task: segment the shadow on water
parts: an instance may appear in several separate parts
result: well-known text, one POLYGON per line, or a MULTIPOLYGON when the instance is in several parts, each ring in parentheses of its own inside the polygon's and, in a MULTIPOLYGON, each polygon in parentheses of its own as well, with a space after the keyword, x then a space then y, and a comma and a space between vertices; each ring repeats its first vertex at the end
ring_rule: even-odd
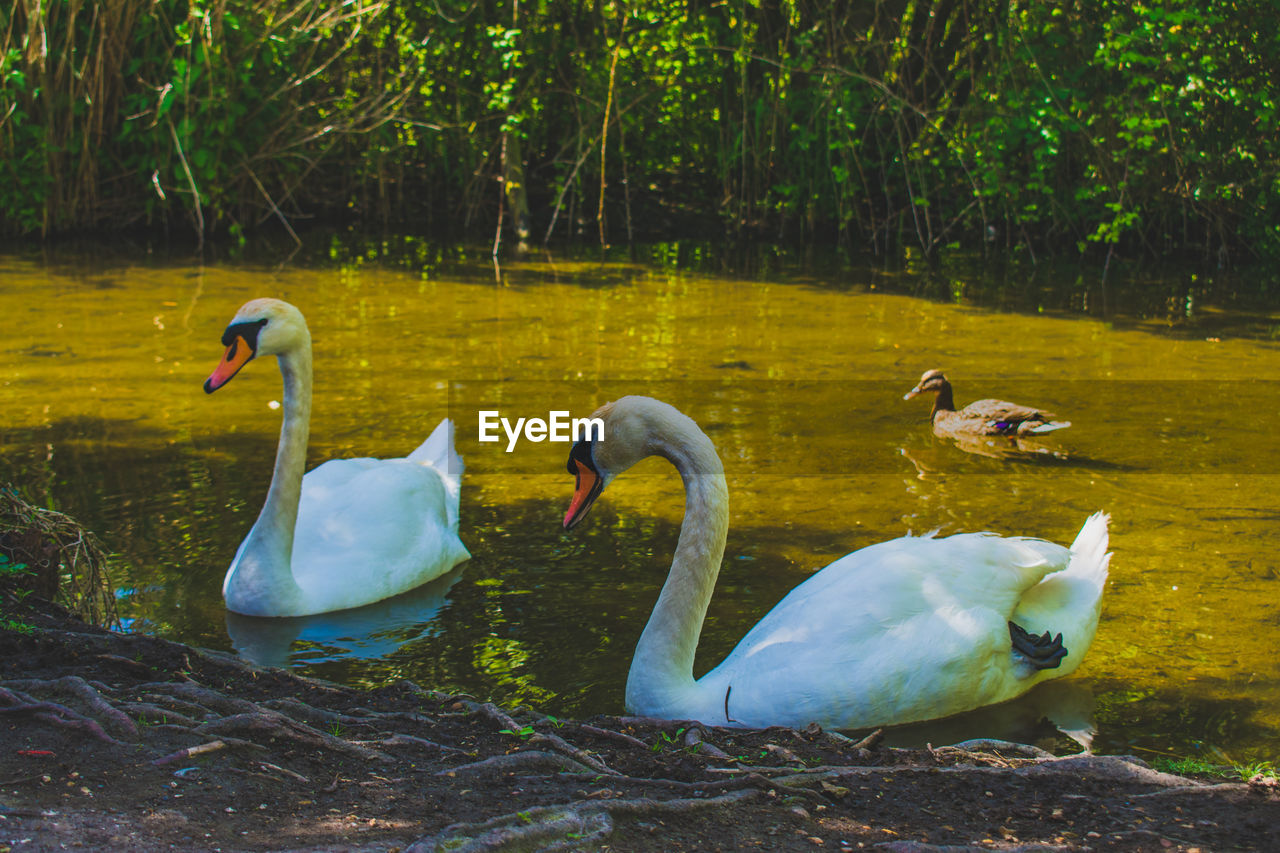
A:
POLYGON ((1043 682, 1021 696, 1006 702, 936 720, 888 728, 885 732, 885 743, 890 746, 912 748, 934 745, 954 744, 973 739, 996 739, 1025 744, 1036 744, 1055 752, 1069 751, 1064 736, 1086 750, 1091 748, 1096 732, 1094 692, 1087 680, 1068 679, 1043 682))
POLYGON ((1114 327, 1185 339, 1245 338, 1280 347, 1280 319, 1275 310, 1280 281, 1274 268, 1250 267, 1231 269, 1181 264, 1114 264, 1108 281, 1102 279, 1102 266, 1077 259, 1039 261, 1006 253, 954 253, 935 263, 912 256, 892 259, 851 252, 837 246, 791 246, 751 240, 673 240, 604 249, 590 244, 564 245, 522 253, 504 252, 495 268, 490 244, 445 243, 410 234, 370 235, 318 227, 303 234, 303 245, 261 234, 237 244, 208 243, 201 253, 178 242, 123 239, 106 243, 90 240, 65 240, 37 250, 27 245, 0 245, 0 249, 91 288, 118 288, 130 268, 185 267, 181 275, 195 276, 214 265, 252 269, 328 269, 352 267, 395 269, 463 283, 525 290, 554 283, 592 290, 626 287, 648 276, 675 273, 774 283, 840 293, 887 293, 1001 313, 1090 317, 1109 321, 1114 327))
MULTIPOLYGON (((1132 471, 1145 470, 1139 466, 1107 461, 1029 441, 1002 437, 976 437, 972 439, 941 440, 957 451, 998 462, 1052 468, 1103 471, 1132 471)), ((937 452, 938 447, 914 448, 899 447, 899 454, 914 467, 917 479, 923 480, 943 476, 955 467, 945 458, 951 454, 937 452)))
MULTIPOLYGON (((1100 728, 1094 747, 1100 753, 1133 753, 1149 759, 1153 756, 1201 756, 1213 763, 1247 763, 1254 760, 1275 760, 1275 729, 1261 722, 1270 716, 1274 721, 1274 710, 1262 702, 1244 695, 1239 685, 1203 683, 1194 691, 1152 690, 1107 680, 1094 684, 1100 728)), ((1271 677, 1263 687, 1276 688, 1276 679, 1271 677)))

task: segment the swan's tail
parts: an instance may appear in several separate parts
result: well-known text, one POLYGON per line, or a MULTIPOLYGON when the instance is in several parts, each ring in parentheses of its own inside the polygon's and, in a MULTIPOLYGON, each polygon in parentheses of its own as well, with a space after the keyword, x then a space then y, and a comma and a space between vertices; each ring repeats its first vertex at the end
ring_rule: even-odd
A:
POLYGON ((1085 522, 1070 548, 1071 554, 1069 566, 1064 574, 1091 581, 1101 593, 1107 577, 1111 555, 1107 550, 1109 542, 1108 526, 1109 522, 1109 514, 1099 511, 1090 516, 1085 522))
POLYGON ((1025 594, 1018 604, 1011 621, 1034 635, 1047 630, 1053 635, 1062 634, 1061 646, 1068 651, 1057 669, 1025 669, 1024 676, 1038 675, 1040 679, 1065 676, 1076 670, 1091 644, 1096 632, 1111 554, 1107 553, 1109 516, 1104 512, 1097 512, 1087 519, 1071 546, 1068 564, 1064 570, 1052 573, 1025 594))
POLYGON ((449 498, 447 505, 447 515, 450 526, 456 529, 458 522, 458 514, 461 478, 464 471, 464 463, 454 446, 455 426, 449 418, 445 418, 422 444, 407 457, 409 461, 429 465, 437 470, 440 474, 449 498))

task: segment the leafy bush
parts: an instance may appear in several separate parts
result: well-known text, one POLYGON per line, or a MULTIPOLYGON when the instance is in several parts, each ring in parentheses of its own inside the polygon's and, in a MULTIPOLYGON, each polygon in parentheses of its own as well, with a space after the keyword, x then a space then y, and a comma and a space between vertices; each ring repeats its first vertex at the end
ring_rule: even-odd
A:
POLYGON ((672 231, 691 218, 784 237, 837 238, 885 252, 994 244, 1030 252, 1122 249, 1154 255, 1187 248, 1220 260, 1237 251, 1272 257, 1280 253, 1279 42, 1258 24, 1273 11, 1264 0, 997 2, 993 0, 756 0, 744 3, 638 1, 629 5, 562 0, 437 0, 429 5, 337 0, 231 0, 208 6, 181 0, 50 0, 0 11, 0 156, 10 180, 0 185, 0 232, 21 233, 187 222, 200 234, 319 214, 414 229, 444 222, 491 228, 514 184, 528 191, 541 237, 631 238, 642 229, 672 231))

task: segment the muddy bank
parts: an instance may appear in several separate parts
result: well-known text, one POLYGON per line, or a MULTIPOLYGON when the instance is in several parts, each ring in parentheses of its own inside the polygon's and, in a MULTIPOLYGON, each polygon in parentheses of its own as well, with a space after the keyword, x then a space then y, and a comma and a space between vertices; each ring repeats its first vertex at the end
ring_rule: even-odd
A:
POLYGON ((1267 782, 1214 784, 1156 772, 1134 758, 1085 755, 1055 758, 1032 747, 990 742, 904 751, 817 730, 736 731, 630 718, 556 720, 527 709, 500 709, 476 697, 449 695, 407 682, 371 691, 352 690, 157 639, 95 630, 50 608, 29 617, 35 633, 0 632, 0 850, 358 850, 362 851, 551 850, 696 851, 719 850, 1198 850, 1272 850, 1280 833, 1280 794, 1267 782))

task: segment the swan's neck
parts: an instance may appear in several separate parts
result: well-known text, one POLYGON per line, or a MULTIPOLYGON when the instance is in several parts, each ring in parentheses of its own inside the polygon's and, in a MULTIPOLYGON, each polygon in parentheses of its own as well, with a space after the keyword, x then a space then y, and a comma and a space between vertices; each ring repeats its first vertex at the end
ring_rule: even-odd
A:
POLYGON ((271 603, 278 613, 280 601, 300 600, 301 591, 294 579, 291 568, 291 558, 308 442, 312 387, 312 357, 309 339, 304 345, 281 354, 278 359, 283 381, 283 419, 272 479, 265 502, 253 527, 245 540, 223 588, 230 605, 239 612, 251 614, 254 602, 271 603))
POLYGON ((936 392, 934 405, 931 414, 931 419, 935 419, 940 412, 950 412, 955 410, 954 405, 952 389, 950 383, 944 383, 940 389, 936 392))
POLYGON ((728 493, 722 466, 710 440, 690 420, 685 428, 655 449, 656 453, 669 459, 681 473, 686 492, 686 510, 672 565, 656 605, 638 643, 629 674, 626 693, 628 707, 646 709, 651 714, 686 703, 679 699, 694 687, 693 664, 702 625, 713 591, 725 548, 728 523, 728 493))

